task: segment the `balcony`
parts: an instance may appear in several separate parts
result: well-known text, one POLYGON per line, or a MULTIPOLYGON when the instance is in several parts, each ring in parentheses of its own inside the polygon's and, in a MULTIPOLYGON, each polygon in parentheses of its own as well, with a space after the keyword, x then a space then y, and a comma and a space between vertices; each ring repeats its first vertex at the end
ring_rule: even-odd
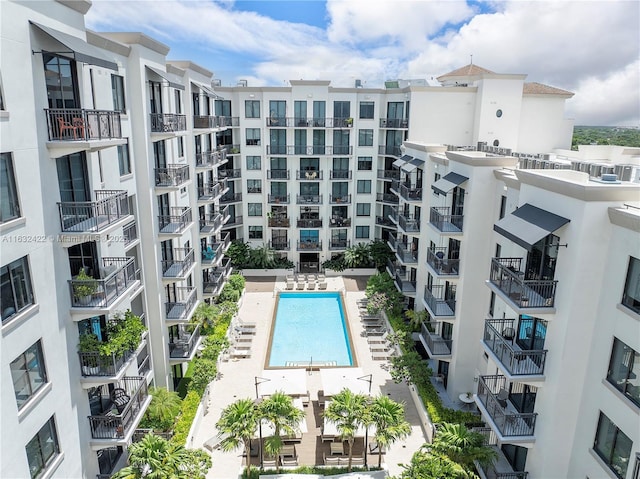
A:
POLYGON ((393 233, 389 233, 388 237, 387 242, 392 251, 397 251, 398 241, 397 242, 397 237, 393 233))
POLYGON ((220 148, 225 148, 227 151, 227 155, 236 155, 241 153, 241 145, 239 144, 226 144, 222 145, 219 145, 220 148))
POLYGON ((306 240, 297 240, 297 251, 322 251, 322 241, 308 239, 306 240))
POLYGON ((203 218, 200 218, 199 223, 199 230, 201 234, 212 235, 221 229, 224 223, 228 216, 227 211, 227 207, 221 212, 217 212, 209 214, 205 214, 203 218))
POLYGON ((185 131, 187 128, 186 116, 172 113, 150 113, 151 129, 151 133, 171 133, 181 131, 185 131))
POLYGON ((386 265, 386 269, 388 273, 391 277, 395 277, 397 271, 401 271, 402 273, 406 272, 406 268, 394 260, 388 259, 386 265))
POLYGON ((89 202, 59 202, 58 205, 61 228, 62 233, 90 233, 102 232, 130 215, 129 206, 129 199, 126 191, 118 190, 97 190, 93 193, 97 201, 89 202))
POLYGON ((463 230, 463 215, 451 215, 451 208, 447 207, 432 207, 430 210, 430 216, 429 223, 439 231, 439 232, 447 234, 461 234, 463 230))
POLYGON ((333 204, 351 204, 351 194, 348 194, 344 195, 330 195, 330 203, 333 204))
POLYGON ((417 246, 413 243, 401 242, 396 243, 396 254, 398 258, 402 263, 407 264, 418 264, 418 250, 417 246))
POLYGON ((210 116, 198 115, 194 115, 193 118, 194 129, 214 129, 219 128, 227 125, 224 125, 225 122, 224 117, 210 116))
POLYGON ((96 351, 94 352, 78 352, 81 368, 81 373, 83 377, 116 377, 124 368, 133 355, 134 351, 128 351, 118 355, 114 354, 108 355, 104 355, 100 352, 96 351))
POLYGON ((290 178, 290 170, 286 169, 271 169, 267 170, 267 179, 275 180, 278 179, 282 179, 289 180, 290 178))
POLYGON ((472 431, 480 434, 485 438, 484 443, 496 452, 497 458, 491 464, 483 465, 477 462, 475 464, 482 478, 487 479, 528 479, 528 472, 524 471, 515 471, 504 455, 504 454, 498 446, 497 438, 495 432, 489 427, 473 427, 472 431))
POLYGON ((377 178, 383 180, 399 180, 400 176, 400 174, 399 170, 388 170, 378 169, 377 172, 377 178))
POLYGON ((306 180, 307 181, 317 181, 323 179, 323 170, 310 170, 302 171, 296 170, 296 179, 302 181, 306 180))
POLYGON ((226 193, 220 198, 219 203, 221 204, 225 204, 242 202, 242 193, 226 193))
POLYGON ((322 145, 311 145, 307 146, 295 145, 267 145, 267 154, 273 156, 296 156, 333 155, 352 155, 352 147, 348 145, 336 145, 332 146, 322 145))
POLYGON ((390 212, 388 215, 389 220, 395 225, 397 226, 399 221, 398 219, 399 215, 398 214, 397 207, 392 207, 391 209, 390 207, 390 212))
POLYGON ((179 287, 175 288, 174 300, 165 302, 165 316, 167 320, 172 321, 188 320, 192 311, 197 303, 197 288, 188 286, 190 287, 179 287))
POLYGON ((155 187, 160 188, 179 189, 188 182, 190 178, 188 165, 178 165, 174 164, 161 168, 155 168, 155 187))
POLYGON ((123 236, 124 244, 125 248, 129 248, 132 244, 138 240, 137 227, 136 222, 134 221, 123 227, 123 236))
POLYGON ((401 267, 396 270, 394 281, 396 287, 401 293, 408 294, 415 294, 417 285, 416 280, 411 278, 410 272, 406 270, 406 268, 401 267))
POLYGON ((342 169, 338 170, 330 170, 330 180, 348 180, 352 179, 352 171, 350 170, 345 170, 342 169))
POLYGON ((387 217, 381 216, 376 216, 376 225, 383 227, 395 229, 396 225, 387 217))
POLYGON ((500 442, 514 443, 523 442, 531 442, 535 439, 534 435, 537 413, 521 413, 517 411, 511 401, 511 397, 522 394, 523 385, 515 382, 510 389, 504 376, 495 375, 493 376, 479 376, 477 397, 476 402, 483 415, 488 421, 491 427, 496 433, 500 442))
POLYGON ((197 326, 180 324, 178 327, 178 332, 169 343, 169 356, 170 360, 188 361, 192 360, 197 350, 197 347, 200 341, 200 324, 196 325, 197 326))
POLYGON ((402 154, 400 148, 400 146, 386 145, 379 145, 378 149, 378 153, 379 155, 388 156, 394 156, 399 158, 402 154))
POLYGON ((377 193, 376 196, 376 201, 379 202, 393 205, 397 205, 399 203, 399 199, 397 195, 393 193, 377 193))
POLYGON ((557 280, 526 279, 526 274, 522 270, 523 263, 522 258, 492 258, 489 284, 504 300, 508 302, 517 310, 525 310, 530 312, 539 309, 541 313, 554 311, 557 280))
POLYGON ((220 128, 225 127, 238 127, 239 125, 239 117, 224 116, 223 116, 218 117, 218 119, 220 128))
POLYGON ((285 215, 274 215, 270 217, 268 215, 268 226, 271 227, 286 228, 290 227, 290 219, 285 215))
POLYGON ((452 298, 445 298, 445 285, 432 285, 431 287, 425 286, 423 300, 424 303, 432 317, 455 319, 455 310, 456 306, 455 295, 455 290, 453 290, 452 298))
POLYGON ((289 204, 290 200, 290 196, 289 194, 279 195, 273 194, 269 194, 268 197, 268 203, 277 204, 289 204))
POLYGON ((194 252, 193 248, 173 248, 173 259, 165 259, 161 260, 162 274, 163 279, 178 280, 183 280, 187 278, 194 263, 194 252))
POLYGON ((218 177, 221 179, 237 179, 241 178, 241 169, 219 169, 218 172, 218 177))
POLYGON ((401 182, 398 180, 392 180, 391 189, 394 191, 407 202, 421 202, 422 198, 423 188, 415 184, 401 182))
POLYGON ((235 228, 242 225, 243 223, 243 216, 241 215, 236 215, 234 216, 229 218, 227 222, 222 226, 222 230, 227 229, 235 228))
POLYGON ((136 266, 134 258, 126 257, 104 257, 102 261, 101 278, 81 280, 74 279, 68 281, 72 308, 107 309, 121 298, 135 285, 140 285, 140 271, 136 266))
POLYGON ((345 118, 334 118, 316 117, 312 118, 294 117, 287 117, 271 116, 266 119, 266 126, 274 128, 294 127, 297 128, 351 128, 353 125, 353 119, 345 118))
MULTIPOLYGON (((533 376, 543 376, 547 350, 521 350, 516 337, 517 321, 513 319, 486 319, 485 324, 483 342, 484 347, 505 372, 508 379, 518 378, 529 379, 533 376)), ((529 327, 522 332, 530 339, 533 333, 529 327)))
POLYGON ((351 225, 351 218, 347 218, 339 216, 332 216, 330 220, 329 226, 333 228, 341 228, 350 227, 351 225))
POLYGON ((329 243, 329 249, 332 250, 345 250, 349 248, 350 246, 350 240, 344 239, 331 239, 329 243))
POLYGON ((161 215, 158 217, 159 221, 159 234, 176 235, 181 235, 192 223, 192 212, 190 207, 172 207, 170 210, 171 214, 167 215, 161 215))
POLYGON ((269 247, 274 250, 277 251, 289 251, 290 249, 290 240, 271 240, 269 243, 269 247))
MULTIPOLYGON (((459 270, 460 260, 448 258, 449 255, 448 248, 444 247, 437 247, 432 249, 427 249, 427 263, 437 276, 442 276, 453 277, 459 275, 459 270)), ((452 254, 458 255, 460 253, 455 250, 452 254)))
POLYGON ((109 140, 122 138, 121 122, 121 112, 102 110, 70 109, 45 109, 49 141, 62 142, 71 142, 101 140, 109 140))
POLYGON ((205 276, 203 280, 203 293, 207 296, 217 296, 221 291, 224 285, 226 278, 230 275, 232 270, 230 258, 223 258, 221 266, 210 270, 205 276))
POLYGON ((451 356, 452 344, 452 339, 444 339, 442 336, 442 322, 422 322, 421 325, 420 338, 430 357, 435 357, 442 358, 451 356))
POLYGON ((202 203, 214 202, 221 197, 224 192, 228 189, 226 180, 198 187, 198 201, 202 203))
POLYGON ((398 224, 402 230, 406 233, 420 233, 420 218, 413 215, 409 215, 399 214, 398 217, 398 224))
POLYGON ((195 154, 195 168, 211 168, 218 165, 223 164, 226 160, 226 149, 220 150, 208 151, 204 152, 195 154))
MULTIPOLYGON (((122 441, 127 439, 133 432, 151 399, 148 395, 146 380, 142 377, 125 377, 120 381, 114 383, 114 391, 123 391, 117 402, 113 402, 113 409, 101 415, 88 416, 91 433, 93 439, 122 441)), ((110 397, 108 390, 102 396, 110 397)))
POLYGON ((388 118, 380 118, 380 128, 395 129, 408 129, 408 119, 388 118))
POLYGON ((321 228, 323 222, 321 218, 310 219, 306 218, 308 219, 297 219, 297 220, 296 224, 298 228, 321 228))
POLYGON ((222 256, 228 249, 230 245, 231 241, 230 237, 230 233, 226 232, 219 240, 217 240, 210 245, 202 252, 202 256, 201 265, 206 268, 210 267, 218 263, 222 257, 222 256))
POLYGON ((322 204, 322 195, 313 195, 301 194, 296 197, 297 204, 322 204))

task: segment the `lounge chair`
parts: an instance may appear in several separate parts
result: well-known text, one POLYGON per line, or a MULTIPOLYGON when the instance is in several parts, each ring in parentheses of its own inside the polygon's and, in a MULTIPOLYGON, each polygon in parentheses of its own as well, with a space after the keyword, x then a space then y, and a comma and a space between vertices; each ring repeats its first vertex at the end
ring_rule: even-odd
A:
POLYGON ((263 462, 263 467, 268 468, 268 467, 275 468, 276 466, 277 460, 278 459, 273 457, 269 458, 265 457, 262 462, 263 462))
POLYGON ((367 338, 367 342, 370 344, 374 344, 387 343, 388 334, 389 333, 385 331, 381 336, 377 337, 375 337, 367 338))
POLYGON ((318 274, 316 279, 317 279, 318 282, 323 281, 327 280, 326 279, 325 275, 323 274, 318 274))
POLYGON ((323 281, 318 283, 318 290, 326 290, 327 288, 327 283, 323 281))
POLYGON ((292 281, 287 281, 286 284, 286 290, 294 290, 295 286, 295 283, 292 281))
POLYGON ((291 467, 294 466, 298 466, 298 462, 297 458, 281 458, 281 465, 286 467, 287 466, 291 467))
POLYGON ((219 449, 221 448, 221 444, 229 435, 225 433, 222 433, 212 437, 206 441, 204 442, 203 447, 211 451, 215 449, 219 449))
POLYGON ((383 328, 385 326, 383 322, 381 321, 371 321, 367 322, 364 322, 364 327, 368 329, 370 328, 377 329, 383 328))
POLYGON ((323 454, 324 464, 326 465, 330 465, 337 466, 339 465, 340 457, 334 456, 326 456, 326 454, 323 454))
POLYGON ((380 328, 366 328, 364 331, 364 335, 373 337, 377 336, 381 336, 388 332, 387 331, 386 328, 382 327, 380 328))
POLYGON ((314 281, 314 283, 316 279, 314 274, 311 274, 307 275, 307 281, 310 282, 314 281))
MULTIPOLYGON (((364 457, 352 457, 351 464, 352 462, 352 466, 360 466, 364 465, 364 457)), ((348 466, 348 457, 346 460, 348 466)))
POLYGON ((233 348, 230 352, 230 357, 233 359, 237 359, 250 358, 251 356, 251 350, 248 348, 233 348))
POLYGON ((235 326, 234 329, 235 334, 248 335, 255 335, 256 333, 256 329, 251 327, 239 326, 235 326))
POLYGON ((235 343, 245 343, 252 342, 253 338, 253 335, 249 334, 245 334, 237 333, 232 336, 232 342, 235 343))
POLYGON ((240 319, 237 319, 237 326, 244 328, 255 328, 257 327, 257 323, 255 322, 247 322, 240 319))
POLYGON ((296 290, 304 290, 305 284, 304 282, 299 280, 297 284, 296 290))
POLYGON ((371 351, 372 353, 372 359, 375 360, 388 360, 397 355, 397 353, 395 349, 393 349, 389 351, 371 351))
POLYGON ((307 289, 310 290, 315 290, 316 285, 315 281, 313 282, 309 282, 307 286, 307 289))
POLYGON ((390 345, 386 341, 382 343, 377 343, 369 344, 370 353, 371 352, 384 351, 388 351, 390 347, 390 345))

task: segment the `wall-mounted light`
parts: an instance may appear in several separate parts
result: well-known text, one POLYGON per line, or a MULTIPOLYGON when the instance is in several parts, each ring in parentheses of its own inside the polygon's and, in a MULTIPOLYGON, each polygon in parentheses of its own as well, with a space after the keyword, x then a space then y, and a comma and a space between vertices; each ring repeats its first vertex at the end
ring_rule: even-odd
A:
POLYGON ((249 97, 251 98, 255 98, 255 94, 250 94, 249 97))

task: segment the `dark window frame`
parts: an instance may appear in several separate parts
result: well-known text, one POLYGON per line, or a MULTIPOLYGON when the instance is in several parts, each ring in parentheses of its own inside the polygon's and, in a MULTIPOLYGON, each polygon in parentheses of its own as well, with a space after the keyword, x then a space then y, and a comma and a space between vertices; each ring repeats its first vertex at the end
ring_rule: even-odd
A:
POLYGON ((247 170, 261 170, 261 156, 257 155, 248 155, 246 158, 246 166, 247 170))
MULTIPOLYGON (((593 449, 598 456, 618 478, 623 479, 626 477, 626 473, 631 456, 632 440, 612 421, 601 411, 597 423, 593 449), (622 461, 623 467, 615 463, 616 459, 616 452, 620 434, 626 439, 629 445, 629 449, 626 460, 622 461), (613 435, 610 448, 607 441, 609 438, 600 438, 601 428, 604 424, 604 420, 608 422, 606 435, 609 436, 613 427, 613 435), (609 449, 608 454, 606 449, 609 449)), ((625 458, 621 454, 619 458, 625 458)))
POLYGON ((623 394, 638 407, 640 407, 640 385, 636 384, 632 384, 632 380, 637 380, 640 375, 640 371, 634 371, 634 367, 640 366, 640 353, 619 339, 615 337, 612 344, 610 358, 607 375, 607 380, 612 386, 623 394), (618 350, 622 347, 622 351, 618 350))
POLYGON ((357 158, 357 169, 360 171, 370 171, 372 170, 373 162, 373 158, 370 156, 362 156, 357 158))
POLYGON ((365 147, 369 146, 373 146, 373 139, 374 133, 373 129, 358 129, 358 146, 362 146, 365 147))
POLYGON ((260 118, 260 100, 245 100, 245 118, 260 118), (257 109, 257 114, 256 112, 257 109))
POLYGON ((0 200, 2 203, 0 210, 0 224, 21 217, 19 197, 17 187, 17 183, 15 177, 15 171, 13 165, 13 155, 9 152, 0 153, 0 200), (5 209, 7 210, 5 216, 5 209))
POLYGON ((366 217, 371 216, 371 204, 369 203, 356 203, 356 216, 361 217, 366 217))
POLYGON ((114 111, 126 113, 126 103, 124 83, 124 77, 120 75, 112 74, 111 77, 112 94, 114 111))
POLYGON ((370 194, 372 190, 372 181, 370 180, 357 180, 356 187, 356 192, 360 194, 370 194))
POLYGON ((366 239, 370 238, 370 227, 367 225, 359 225, 361 226, 356 226, 355 237, 359 239, 366 239), (366 232, 366 235, 364 235, 364 232, 366 232))
POLYGON ((375 102, 371 101, 361 101, 359 104, 359 119, 374 119, 375 102))
POLYGON ((263 226, 249 226, 248 232, 249 236, 249 239, 263 239, 263 233, 264 235, 263 226))
POLYGON ((129 147, 129 142, 117 146, 118 160, 120 177, 132 174, 129 147))
POLYGON ((42 341, 38 340, 28 348, 10 363, 10 367, 16 401, 19 410, 43 387, 48 383, 47 379, 46 366, 42 346, 42 341), (24 385, 16 386, 16 382, 24 382, 24 385))
POLYGON ((629 259, 626 277, 621 301, 622 305, 640 315, 640 259, 630 256, 629 259))
POLYGON ((31 276, 28 257, 24 256, 0 268, 1 288, 2 301, 0 309, 2 312, 2 323, 16 315, 22 311, 35 304, 35 296, 33 290, 33 284, 31 280, 31 276), (24 284, 24 290, 19 301, 17 301, 17 290, 22 290, 21 279, 11 274, 16 271, 20 265, 22 268, 22 273, 24 284), (11 290, 5 290, 5 274, 7 275, 8 285, 11 290), (11 304, 7 300, 8 298, 7 293, 11 293, 11 304))
POLYGON ((25 449, 30 471, 30 478, 35 479, 42 476, 42 474, 60 454, 60 450, 59 443, 55 421, 55 416, 52 416, 40 429, 30 441, 26 444, 25 449), (54 443, 48 452, 44 446, 50 441, 54 443), (33 465, 33 458, 39 461, 33 465), (39 454, 35 458, 33 453, 39 454), (43 435, 48 433, 48 437, 43 435))

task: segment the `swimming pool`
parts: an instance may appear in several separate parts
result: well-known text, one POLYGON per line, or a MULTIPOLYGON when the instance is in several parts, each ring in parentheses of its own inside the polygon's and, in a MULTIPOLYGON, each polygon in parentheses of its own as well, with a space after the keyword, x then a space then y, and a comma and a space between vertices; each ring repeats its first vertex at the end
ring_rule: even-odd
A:
POLYGON ((354 366, 354 359, 343 301, 341 294, 332 292, 322 293, 288 293, 280 292, 276 301, 276 308, 266 365, 268 367, 307 367, 311 364, 317 366, 354 366))

